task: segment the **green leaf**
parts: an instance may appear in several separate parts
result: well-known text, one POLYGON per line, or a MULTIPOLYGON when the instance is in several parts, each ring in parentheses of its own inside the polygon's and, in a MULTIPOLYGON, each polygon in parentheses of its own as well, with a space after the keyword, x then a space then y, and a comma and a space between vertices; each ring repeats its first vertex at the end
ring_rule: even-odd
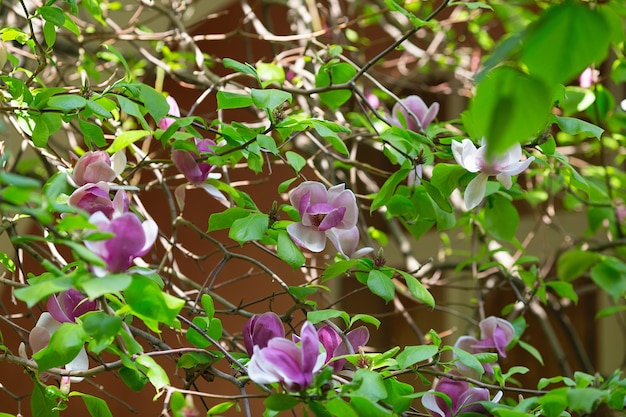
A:
POLYGON ((92 300, 99 298, 103 295, 125 290, 132 282, 132 277, 128 274, 111 274, 104 277, 97 277, 80 282, 80 287, 87 295, 92 300))
POLYGON ((411 169, 400 169, 387 179, 383 185, 375 196, 370 209, 370 213, 385 205, 395 192, 396 189, 399 184, 406 179, 411 169))
POLYGON ((384 299, 387 302, 391 301, 395 295, 395 286, 389 274, 387 274, 379 270, 371 270, 368 275, 367 281, 367 285, 373 294, 377 295, 384 299))
POLYGON ((217 93, 218 110, 229 109, 242 108, 250 107, 253 103, 252 99, 249 94, 242 94, 225 91, 222 90, 217 93))
POLYGON ((428 194, 441 210, 445 211, 447 213, 451 213, 455 210, 452 205, 448 199, 444 197, 440 190, 429 182, 423 179, 422 178, 421 184, 425 189, 428 194))
POLYGON ((311 311, 307 312, 307 320, 314 324, 327 320, 335 318, 342 318, 347 326, 350 320, 349 316, 346 312, 339 310, 328 309, 326 310, 319 310, 311 311))
POLYGON ((48 101, 48 106, 51 108, 60 110, 66 113, 75 110, 84 108, 87 104, 87 100, 81 96, 70 94, 64 94, 51 97, 48 101))
POLYGON ((114 153, 118 151, 126 148, 137 141, 152 134, 147 130, 134 130, 132 131, 127 131, 120 134, 115 138, 113 142, 107 150, 110 153, 114 153))
POLYGON ((476 372, 480 377, 484 373, 484 369, 482 365, 478 359, 473 355, 462 349, 453 346, 451 348, 458 358, 460 362, 476 372))
POLYGON ((488 197, 485 207, 485 222, 486 230, 497 239, 507 241, 514 241, 515 235, 520 220, 518 211, 508 199, 500 195, 496 194, 488 197))
POLYGON ((81 325, 73 323, 63 323, 51 336, 48 346, 32 355, 38 365, 38 371, 42 372, 48 369, 65 365, 71 361, 78 355, 87 339, 87 335, 81 325))
POLYGON ((236 402, 232 401, 228 402, 223 402, 216 405, 210 408, 207 413, 207 417, 217 416, 227 411, 235 405, 236 405, 236 402))
POLYGON ((89 99, 86 104, 86 107, 90 110, 95 114, 103 118, 112 118, 113 116, 109 110, 102 105, 97 101, 89 99))
POLYGON ((139 105, 135 102, 122 95, 115 95, 122 111, 131 116, 135 117, 139 121, 141 125, 145 130, 149 130, 149 126, 147 122, 139 105))
POLYGON ((84 331, 93 339, 89 341, 89 351, 98 355, 112 343, 115 337, 122 328, 122 318, 118 316, 111 316, 103 312, 91 312, 83 316, 81 321, 84 331))
POLYGON ((93 396, 85 394, 81 394, 82 399, 88 411, 92 417, 112 417, 112 414, 107 404, 103 399, 93 396))
POLYGON ((291 266, 294 270, 300 267, 305 263, 306 259, 302 252, 298 247, 291 239, 286 231, 278 231, 277 244, 277 253, 280 259, 281 259, 291 266))
POLYGON ((49 278, 39 281, 35 284, 30 285, 26 287, 16 289, 14 293, 17 298, 25 302, 29 308, 31 308, 40 301, 55 293, 61 292, 67 290, 73 286, 73 278, 68 276, 57 277, 49 278))
POLYGON ((13 260, 9 257, 7 253, 3 252, 0 252, 0 264, 1 264, 6 268, 8 272, 13 273, 15 272, 16 268, 16 266, 13 260))
POLYGON ((159 92, 150 86, 145 84, 139 84, 140 92, 140 98, 149 113, 157 123, 169 113, 170 107, 165 97, 159 92))
POLYGON ((133 391, 138 392, 142 390, 144 386, 148 383, 148 378, 142 373, 136 369, 131 368, 127 367, 122 367, 118 372, 121 378, 126 385, 133 391))
MULTIPOLYGON (((423 20, 418 18, 412 13, 405 9, 393 0, 384 0, 388 8, 393 11, 397 11, 409 19, 409 20, 413 25, 415 29, 419 28, 425 25, 429 25, 429 22, 423 20)), ((469 4, 463 1, 463 4, 468 5, 469 9, 469 4)))
POLYGON ((248 241, 256 240, 260 240, 264 237, 268 227, 268 215, 261 213, 253 213, 245 217, 234 220, 229 232, 229 237, 241 244, 248 241))
POLYGON ((215 313, 215 309, 213 299, 209 294, 203 294, 201 298, 201 304, 203 308, 208 319, 212 319, 213 318, 215 313))
POLYGON ((220 213, 216 213, 212 214, 209 218, 209 223, 208 232, 230 228, 235 220, 240 219, 246 217, 250 215, 250 210, 238 207, 231 207, 220 213))
POLYGON ((435 302, 434 298, 430 292, 423 286, 419 280, 410 274, 404 271, 399 270, 400 274, 404 277, 405 280, 410 293, 418 300, 433 308, 435 307, 435 302))
POLYGON ((574 411, 582 411, 589 413, 594 410, 596 401, 603 397, 608 397, 608 391, 592 388, 587 388, 583 389, 569 389, 567 392, 567 401, 569 410, 574 411))
POLYGON ((170 383, 168 376, 166 372, 153 358, 149 356, 144 354, 137 357, 135 360, 137 363, 147 368, 147 376, 150 382, 155 388, 158 392, 162 388, 166 386, 170 383))
POLYGON ((273 154, 276 155, 280 152, 279 151, 276 145, 276 142, 273 137, 272 137, 268 135, 261 134, 257 135, 257 142, 260 147, 269 151, 273 154))
POLYGON ((38 119, 34 119, 36 124, 32 132, 32 139, 34 144, 38 147, 45 148, 47 145, 50 134, 47 124, 40 118, 36 118, 38 119))
POLYGON ((297 173, 299 173, 306 164, 306 159, 299 154, 291 151, 287 151, 285 155, 286 155, 287 160, 292 167, 296 172, 297 173))
POLYGON ((32 417, 58 417, 60 413, 57 407, 57 403, 55 399, 51 398, 46 395, 45 387, 39 383, 35 383, 34 386, 30 401, 32 417))
POLYGON ((584 133, 591 135, 599 139, 604 131, 601 127, 585 121, 576 118, 555 116, 557 123, 563 132, 573 135, 584 133))
POLYGON ((340 398, 335 397, 325 403, 324 406, 328 412, 330 412, 333 416, 342 417, 359 417, 355 410, 346 402, 340 398))
POLYGON ((310 121, 311 126, 315 129, 318 134, 329 142, 334 149, 344 155, 350 155, 347 147, 341 138, 337 135, 336 131, 340 131, 342 132, 349 133, 350 132, 349 128, 347 131, 341 126, 324 121, 314 119, 310 121))
POLYGON ((355 314, 350 320, 349 327, 351 327, 358 321, 362 321, 362 322, 374 325, 378 329, 381 323, 381 321, 380 320, 370 315, 366 314, 355 314))
POLYGON ((285 394, 272 394, 266 398, 263 403, 265 407, 271 410, 280 411, 284 411, 289 410, 293 408, 301 402, 297 397, 291 395, 285 394))
MULTIPOLYGON (((356 69, 352 65, 345 63, 339 63, 329 67, 327 66, 322 66, 316 75, 315 80, 315 87, 320 88, 327 87, 333 85, 342 84, 351 80, 356 73, 356 69)), ((347 101, 352 95, 352 91, 345 89, 333 90, 319 93, 321 101, 332 109, 335 110, 347 101)))
POLYGON ((91 140, 97 147, 102 147, 106 146, 107 142, 105 140, 104 134, 101 128, 97 125, 89 123, 81 119, 78 119, 80 129, 83 134, 86 143, 89 144, 91 140))
POLYGON ((405 369, 415 364, 426 360, 431 358, 438 353, 438 347, 433 345, 422 345, 418 346, 411 346, 405 347, 403 351, 398 355, 396 359, 401 369, 405 369))
POLYGON ((626 264, 617 258, 607 256, 602 259, 602 262, 596 265, 591 269, 590 274, 593 281, 611 296, 616 301, 621 298, 626 294, 626 264))
POLYGON ((594 252, 585 251, 576 249, 564 253, 559 258, 557 262, 557 275, 560 280, 568 282, 573 281, 586 273, 587 271, 601 260, 601 256, 594 252))
POLYGON ((553 391, 552 391, 541 397, 538 400, 542 407, 542 414, 548 417, 560 417, 566 408, 568 404, 566 393, 567 393, 567 389, 558 389, 553 391))
POLYGON ((259 78, 257 71, 253 66, 247 63, 241 63, 233 59, 229 58, 223 58, 222 63, 226 69, 227 68, 234 69, 235 71, 250 75, 254 77, 257 81, 259 78))
POLYGON ((368 398, 374 402, 387 398, 387 394, 382 375, 377 372, 362 368, 359 368, 356 372, 351 383, 347 386, 354 386, 358 388, 352 390, 351 395, 353 395, 368 398))
POLYGON ((56 7, 48 6, 43 6, 37 9, 40 15, 47 21, 59 27, 63 26, 65 22, 65 16, 62 10, 56 7))
POLYGON ((535 135, 545 127, 551 114, 552 96, 550 91, 542 81, 520 71, 509 67, 497 67, 486 76, 478 86, 476 94, 470 105, 469 116, 471 130, 476 139, 485 138, 487 142, 489 152, 496 154, 504 152, 517 142, 524 142, 535 135))
POLYGON ((284 82, 285 78, 285 72, 282 66, 274 63, 261 63, 263 62, 257 64, 258 78, 261 80, 263 88, 274 82, 280 85, 284 82))
POLYGON ((594 63, 600 64, 608 51, 610 36, 606 21, 597 10, 592 10, 589 6, 574 2, 565 2, 547 10, 530 28, 524 42, 521 59, 532 74, 543 79, 551 85, 567 82, 579 74, 588 66, 594 63))
POLYGON ((353 259, 349 260, 342 260, 326 267, 322 275, 322 283, 328 280, 336 277, 342 275, 347 275, 347 271, 357 265, 358 261, 353 259))
POLYGON ((163 323, 169 326, 178 327, 176 316, 185 304, 184 300, 175 297, 163 292, 157 283, 146 277, 134 275, 130 286, 123 292, 127 303, 130 306, 132 314, 143 320, 148 327, 155 332, 159 332, 158 324, 163 323))
POLYGON ((546 287, 547 286, 551 288, 561 297, 571 300, 577 305, 578 300, 578 296, 571 283, 563 281, 552 281, 546 283, 546 287))
POLYGON ((271 111, 286 101, 291 102, 292 98, 292 94, 281 90, 273 89, 267 89, 263 90, 257 89, 251 89, 251 98, 254 105, 259 108, 263 109, 267 109, 271 111))

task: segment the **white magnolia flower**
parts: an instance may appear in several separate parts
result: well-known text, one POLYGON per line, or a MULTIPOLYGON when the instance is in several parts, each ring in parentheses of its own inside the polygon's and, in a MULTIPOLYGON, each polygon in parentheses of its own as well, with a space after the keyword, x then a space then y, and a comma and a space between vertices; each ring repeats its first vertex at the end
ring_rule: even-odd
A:
POLYGON ((508 189, 512 186, 512 176, 520 173, 529 167, 534 158, 532 156, 522 161, 522 150, 521 145, 517 143, 506 151, 503 155, 497 157, 487 158, 487 148, 485 144, 478 148, 474 144, 470 139, 463 139, 462 142, 452 141, 452 150, 455 160, 464 168, 473 173, 480 173, 468 185, 465 191, 464 197, 465 205, 468 210, 475 208, 483 200, 486 190, 486 184, 489 177, 495 175, 497 180, 508 189))

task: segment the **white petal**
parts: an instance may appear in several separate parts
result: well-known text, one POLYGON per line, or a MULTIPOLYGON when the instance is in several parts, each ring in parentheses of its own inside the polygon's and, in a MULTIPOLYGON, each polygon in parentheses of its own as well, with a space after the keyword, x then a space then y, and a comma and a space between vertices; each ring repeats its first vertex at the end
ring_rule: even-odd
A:
POLYGON ((468 185, 465 191, 464 198, 465 203, 467 210, 471 210, 480 204, 484 197, 486 192, 486 185, 489 175, 481 173, 471 181, 468 185))
POLYGON ((199 187, 203 189, 209 194, 215 198, 218 199, 226 200, 226 197, 214 186, 210 184, 204 183, 200 184, 199 187))
POLYGON ((496 178, 505 188, 510 189, 512 185, 512 180, 510 175, 503 173, 496 175, 496 178))
MULTIPOLYGON (((89 359, 87 354, 84 348, 82 348, 74 359, 64 367, 69 371, 83 371, 89 369, 89 359)), ((69 379, 73 382, 79 382, 83 380, 83 377, 72 377, 69 379)))
POLYGON ((421 398, 422 405, 432 414, 437 415, 441 417, 445 417, 445 413, 439 406, 436 400, 437 396, 430 393, 434 390, 430 390, 421 398))
POLYGON ((116 176, 122 173, 126 167, 127 159, 124 151, 121 150, 114 153, 110 158, 111 162, 111 166, 114 171, 116 176))
POLYGON ((527 169, 534 160, 534 156, 532 156, 523 161, 514 162, 508 165, 501 168, 500 172, 513 176, 519 174, 527 169))
POLYGON ((312 252, 320 252, 324 250, 326 242, 326 234, 315 229, 304 226, 300 223, 294 223, 287 226, 287 231, 296 244, 309 250, 312 252))
POLYGON ((460 143, 457 141, 453 141, 451 145, 454 158, 459 164, 467 170, 471 172, 477 172, 480 170, 479 165, 479 155, 478 150, 470 139, 465 139, 460 143))

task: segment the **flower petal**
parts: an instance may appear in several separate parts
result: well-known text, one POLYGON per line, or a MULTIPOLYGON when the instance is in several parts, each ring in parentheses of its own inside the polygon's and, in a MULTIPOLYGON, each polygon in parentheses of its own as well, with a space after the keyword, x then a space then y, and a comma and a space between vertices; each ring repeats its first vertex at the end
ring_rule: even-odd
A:
POLYGON ((471 210, 480 204, 484 197, 486 192, 486 185, 489 175, 483 173, 479 173, 468 185, 465 191, 464 198, 465 203, 467 210, 471 210))
POLYGON ((477 172, 480 170, 479 155, 478 150, 470 139, 464 139, 460 144, 458 141, 452 141, 451 148, 455 159, 459 165, 460 165, 470 172, 477 172))
POLYGON ((326 234, 311 227, 307 227, 299 223, 293 223, 287 226, 287 232, 295 243, 299 246, 307 249, 312 252, 320 252, 324 250, 326 243, 326 234))

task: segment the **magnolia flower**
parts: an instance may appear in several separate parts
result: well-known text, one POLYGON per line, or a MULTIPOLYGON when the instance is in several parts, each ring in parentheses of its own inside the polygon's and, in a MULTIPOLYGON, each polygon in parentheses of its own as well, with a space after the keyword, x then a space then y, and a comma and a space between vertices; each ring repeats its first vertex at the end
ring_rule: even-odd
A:
POLYGON ((129 205, 129 198, 123 190, 118 190, 112 202, 109 193, 109 184, 105 182, 99 182, 95 184, 89 182, 75 190, 70 196, 68 201, 69 205, 79 208, 91 214, 99 211, 105 214, 106 217, 111 218, 128 211, 129 205))
MULTIPOLYGON (((35 326, 31 331, 29 335, 29 343, 33 353, 40 351, 48 345, 53 333, 59 329, 62 323, 56 320, 53 315, 47 312, 42 313, 35 326)), ((69 371, 79 371, 89 369, 89 361, 88 356, 84 348, 82 348, 74 359, 65 365, 65 369, 69 371)), ((82 380, 82 377, 72 377, 69 379, 73 382, 78 382, 82 380)))
POLYGON ((481 321, 479 325, 481 332, 481 339, 473 346, 476 348, 495 348, 500 356, 506 357, 506 348, 513 339, 515 334, 515 331, 512 325, 507 321, 501 318, 490 316, 481 321))
POLYGON ((476 207, 483 199, 485 195, 487 179, 494 174, 497 180, 508 189, 512 186, 512 176, 520 173, 529 167, 534 158, 532 156, 522 161, 522 148, 518 142, 514 145, 501 156, 496 158, 487 159, 487 150, 484 144, 478 149, 470 139, 463 139, 462 142, 452 141, 452 150, 455 160, 464 168, 473 173, 480 172, 467 186, 464 197, 466 208, 470 210, 476 207))
POLYGON ((355 197, 353 192, 345 189, 345 185, 341 184, 334 186, 327 190, 325 186, 318 182, 308 181, 301 184, 291 192, 289 198, 292 205, 297 208, 302 220, 286 227, 290 236, 295 243, 313 252, 321 252, 325 247, 327 237, 335 247, 345 257, 358 257, 373 249, 365 248, 355 252, 359 239, 359 234, 357 226, 358 210, 355 197))
MULTIPOLYGON (((148 253, 155 241, 158 233, 158 227, 153 220, 147 220, 142 223, 134 213, 127 212, 111 219, 107 218, 103 212, 96 212, 90 216, 89 222, 96 225, 100 232, 109 232, 115 235, 107 240, 85 241, 86 247, 106 261, 108 272, 124 272, 131 266, 135 258, 143 256, 148 253)), ((103 275, 107 272, 96 267, 95 272, 99 275, 103 275)))
MULTIPOLYGON (((166 96, 166 100, 168 103, 170 108, 168 114, 173 116, 180 117, 180 110, 178 105, 175 99, 171 96, 166 96)), ((158 127, 163 130, 167 130, 177 119, 165 117, 158 122, 158 127)))
POLYGON ((437 115, 439 108, 439 103, 434 102, 429 108, 419 96, 411 95, 401 100, 401 103, 396 103, 393 107, 391 117, 389 121, 391 125, 410 130, 416 132, 420 132, 424 131, 437 115))
POLYGON ((254 346, 252 356, 248 365, 248 375, 251 380, 259 384, 275 383, 280 382, 288 391, 301 391, 310 386, 314 375, 324 366, 326 355, 320 348, 318 334, 313 324, 307 321, 302 327, 299 344, 291 340, 281 337, 276 337, 269 340, 267 347, 254 346))
POLYGON ((579 86, 582 88, 589 88, 593 86, 598 80, 599 71, 592 68, 593 67, 588 67, 579 75, 579 86))
POLYGON ((90 183, 96 183, 101 181, 110 182, 125 169, 126 159, 123 151, 116 152, 111 158, 105 151, 88 151, 78 159, 74 167, 72 177, 75 183, 80 186, 90 183))
MULTIPOLYGON (((207 178, 214 167, 208 163, 196 162, 200 155, 194 151, 174 150, 172 154, 172 159, 177 168, 180 170, 191 183, 197 185, 203 183, 207 178)), ((195 139, 195 142, 198 152, 214 152, 209 146, 216 146, 215 142, 209 139, 205 139, 201 140, 195 139)))
POLYGON ((76 322, 76 318, 77 318, 88 312, 96 310, 98 304, 96 300, 91 301, 89 300, 77 290, 72 288, 57 295, 49 297, 47 303, 47 309, 51 316, 57 321, 61 323, 67 322, 72 323, 76 322))
POLYGON ((267 347, 269 341, 276 337, 280 337, 284 338, 285 334, 282 322, 278 315, 272 312, 267 312, 263 314, 254 316, 247 321, 243 329, 243 334, 244 344, 249 355, 252 355, 254 351, 254 346, 258 346, 260 349, 267 347))
MULTIPOLYGON (((503 319, 492 316, 486 318, 479 323, 479 327, 481 331, 481 339, 479 340, 471 336, 461 336, 456 342, 454 346, 470 353, 475 354, 495 349, 501 357, 506 357, 506 347, 510 344, 514 337, 515 332, 513 326, 507 321, 503 319)), ((458 370, 462 372, 464 375, 475 376, 475 371, 459 361, 456 364, 458 370)), ((483 363, 484 370, 489 374, 493 374, 493 366, 489 363, 483 363)))
POLYGON ((423 166, 422 164, 418 164, 414 166, 414 167, 409 173, 407 177, 407 185, 411 188, 419 186, 421 183, 423 172, 423 166))
MULTIPOLYGON (((487 414, 487 410, 478 402, 483 401, 489 401, 489 391, 484 388, 470 388, 468 382, 461 380, 455 380, 448 378, 442 378, 435 387, 435 390, 431 390, 422 397, 422 405, 429 411, 431 415, 441 417, 451 417, 471 412, 482 414, 487 414), (432 393, 433 391, 447 395, 451 401, 451 406, 448 405, 444 399, 432 393)), ((498 402, 502 395, 502 392, 499 392, 492 402, 498 402)))
MULTIPOLYGON (((318 330, 318 335, 320 342, 326 351, 325 363, 329 362, 336 357, 358 352, 360 347, 365 346, 369 338, 369 330, 364 326, 359 327, 349 332, 345 335, 352 348, 348 348, 340 335, 330 326, 324 326, 318 330)), ((333 367, 334 372, 338 372, 342 370, 346 362, 346 359, 338 359, 329 364, 333 367)))

